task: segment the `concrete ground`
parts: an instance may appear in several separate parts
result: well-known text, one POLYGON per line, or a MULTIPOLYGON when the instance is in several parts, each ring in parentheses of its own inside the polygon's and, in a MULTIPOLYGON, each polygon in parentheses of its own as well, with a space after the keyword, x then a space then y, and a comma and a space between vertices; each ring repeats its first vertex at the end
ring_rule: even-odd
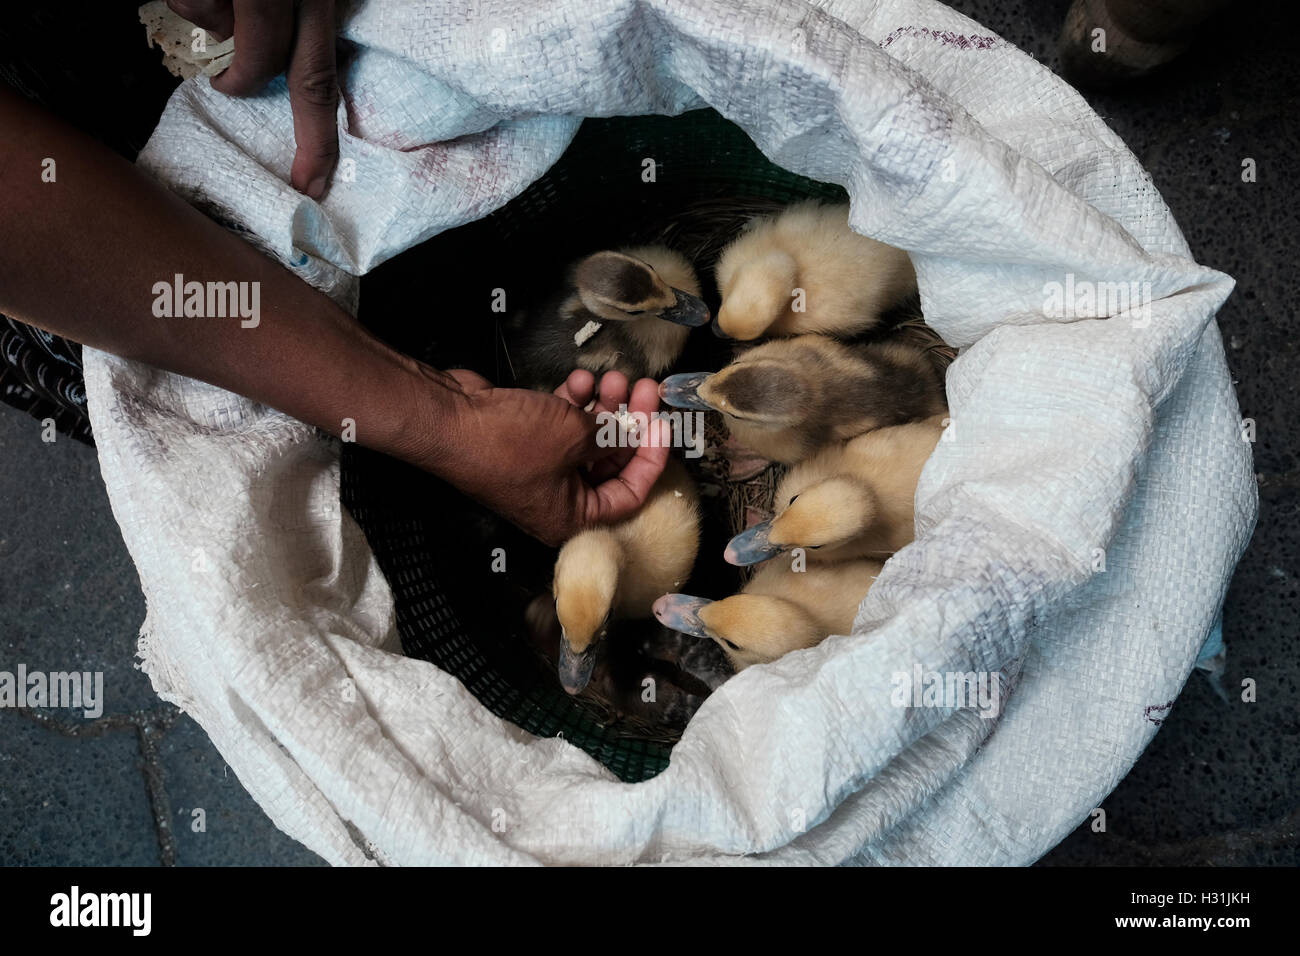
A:
MULTIPOLYGON (((1154 741, 1104 806, 1108 816, 1105 834, 1082 827, 1043 860, 1048 864, 1300 864, 1300 827, 1296 783, 1300 776, 1300 719, 1294 704, 1300 685, 1300 655, 1295 654, 1300 608, 1300 449, 1295 269, 1298 65, 1284 30, 1271 28, 1282 3, 1236 4, 1203 32, 1195 50, 1160 76, 1123 91, 1088 98, 1144 163, 1176 215, 1198 259, 1235 277, 1239 285, 1219 317, 1242 408, 1257 424, 1256 462, 1261 494, 1260 526, 1232 584, 1224 615, 1229 692, 1248 676, 1258 681, 1258 703, 1225 702, 1195 673, 1154 741), (1248 185, 1239 178, 1243 158, 1256 159, 1259 181, 1248 185)), ((36 422, 0 405, 0 671, 24 663, 32 670, 102 670, 109 690, 103 716, 93 721, 0 708, 0 864, 310 865, 322 861, 275 829, 239 784, 197 725, 158 698, 132 661, 145 606, 136 575, 110 511, 93 450, 67 440, 44 444, 36 422)), ((1055 41, 1067 0, 956 0, 953 5, 1055 69, 1055 41)))

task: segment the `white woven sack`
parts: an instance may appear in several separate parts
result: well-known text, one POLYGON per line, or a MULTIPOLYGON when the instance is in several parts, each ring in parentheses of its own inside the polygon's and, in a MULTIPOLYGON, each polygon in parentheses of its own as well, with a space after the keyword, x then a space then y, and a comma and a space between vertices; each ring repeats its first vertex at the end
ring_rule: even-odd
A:
POLYGON ((343 24, 356 53, 344 78, 342 157, 356 178, 337 182, 319 206, 286 185, 293 152, 290 109, 282 80, 257 99, 226 99, 199 77, 179 87, 139 162, 176 190, 219 207, 313 283, 352 304, 356 276, 428 237, 486 214, 519 193, 561 154, 583 116, 678 112, 708 104, 743 127, 770 159, 798 173, 847 186, 855 229, 912 251, 928 321, 963 352, 948 375, 953 427, 925 469, 917 497, 919 540, 890 561, 860 611, 853 634, 744 672, 707 700, 658 778, 628 786, 563 739, 538 739, 492 716, 451 676, 399 653, 390 593, 356 526, 338 506, 338 448, 289 418, 215 388, 87 350, 87 389, 105 480, 150 605, 141 654, 158 693, 193 715, 274 822, 333 863, 605 863, 673 861, 1028 863, 1054 845, 1114 787, 1157 729, 1152 718, 1176 696, 1213 621, 1256 514, 1252 469, 1213 316, 1233 282, 1193 262, 1174 221, 1136 159, 1072 90, 1027 56, 948 8, 927 0, 558 0, 369 0, 343 24), (997 671, 1016 681, 996 719, 968 707, 895 707, 894 674, 997 671), (1149 309, 1085 319, 1045 315, 1045 286, 1132 281, 1150 292, 1149 309))

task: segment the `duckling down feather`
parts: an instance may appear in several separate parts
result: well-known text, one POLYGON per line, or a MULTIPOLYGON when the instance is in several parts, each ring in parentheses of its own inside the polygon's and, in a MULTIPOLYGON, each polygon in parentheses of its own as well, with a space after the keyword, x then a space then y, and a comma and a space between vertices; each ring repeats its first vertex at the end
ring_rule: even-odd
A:
POLYGON ((563 739, 538 739, 490 714, 453 676, 398 652, 391 593, 354 522, 338 506, 338 447, 282 415, 211 387, 86 349, 87 395, 107 489, 149 603, 140 655, 158 693, 191 713, 274 823, 333 863, 610 863, 676 861, 1020 864, 1034 860, 1073 828, 1125 773, 1157 728, 1143 713, 1176 697, 1214 620, 1256 514, 1253 474, 1214 316, 1233 282, 1196 263, 1154 185, 1124 145, 1065 83, 989 31, 931 0, 472 0, 428 5, 372 0, 352 6, 339 29, 355 52, 343 77, 341 177, 318 204, 289 187, 293 118, 282 81, 257 98, 224 98, 201 76, 179 86, 139 162, 180 194, 210 203, 310 283, 355 306, 356 277, 421 240, 497 209, 558 159, 584 115, 675 113, 709 104, 742 126, 768 157, 793 171, 848 188, 853 228, 910 253, 929 323, 963 352, 947 377, 953 439, 939 443, 917 489, 917 540, 887 563, 848 635, 745 671, 706 701, 658 778, 628 786, 563 739), (966 700, 922 700, 897 684, 916 672, 1002 674, 1005 696, 995 714, 966 700), (1143 298, 1084 320, 1044 308, 1045 288, 1071 283, 1137 283, 1143 298), (198 577, 186 559, 202 547, 212 572, 198 577))

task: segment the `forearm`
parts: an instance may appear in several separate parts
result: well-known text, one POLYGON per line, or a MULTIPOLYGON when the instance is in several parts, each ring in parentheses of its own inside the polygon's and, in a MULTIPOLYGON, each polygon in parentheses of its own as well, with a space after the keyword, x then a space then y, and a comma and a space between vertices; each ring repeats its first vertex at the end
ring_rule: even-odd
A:
POLYGON ((354 421, 358 442, 428 466, 440 416, 452 415, 460 394, 454 382, 379 342, 332 300, 183 202, 108 149, 44 113, 0 84, 0 285, 0 311, 69 339, 215 384, 263 403, 338 435, 346 418, 354 421), (172 284, 177 273, 187 282, 256 283, 259 311, 255 327, 237 314, 224 317, 155 316, 156 283, 172 284), (42 181, 43 159, 56 160, 55 182, 42 181))

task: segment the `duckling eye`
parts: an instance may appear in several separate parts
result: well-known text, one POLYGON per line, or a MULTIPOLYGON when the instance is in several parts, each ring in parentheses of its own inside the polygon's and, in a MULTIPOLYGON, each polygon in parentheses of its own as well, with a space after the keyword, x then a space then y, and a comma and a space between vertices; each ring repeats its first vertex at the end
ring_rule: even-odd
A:
POLYGON ((790 500, 789 505, 793 505, 797 500, 800 494, 795 494, 790 500))
POLYGON ((739 651, 739 646, 733 642, 724 638, 723 641, 729 649, 735 651, 739 651))
POLYGON ((645 314, 645 310, 625 310, 625 314, 630 315, 641 315, 645 314))

